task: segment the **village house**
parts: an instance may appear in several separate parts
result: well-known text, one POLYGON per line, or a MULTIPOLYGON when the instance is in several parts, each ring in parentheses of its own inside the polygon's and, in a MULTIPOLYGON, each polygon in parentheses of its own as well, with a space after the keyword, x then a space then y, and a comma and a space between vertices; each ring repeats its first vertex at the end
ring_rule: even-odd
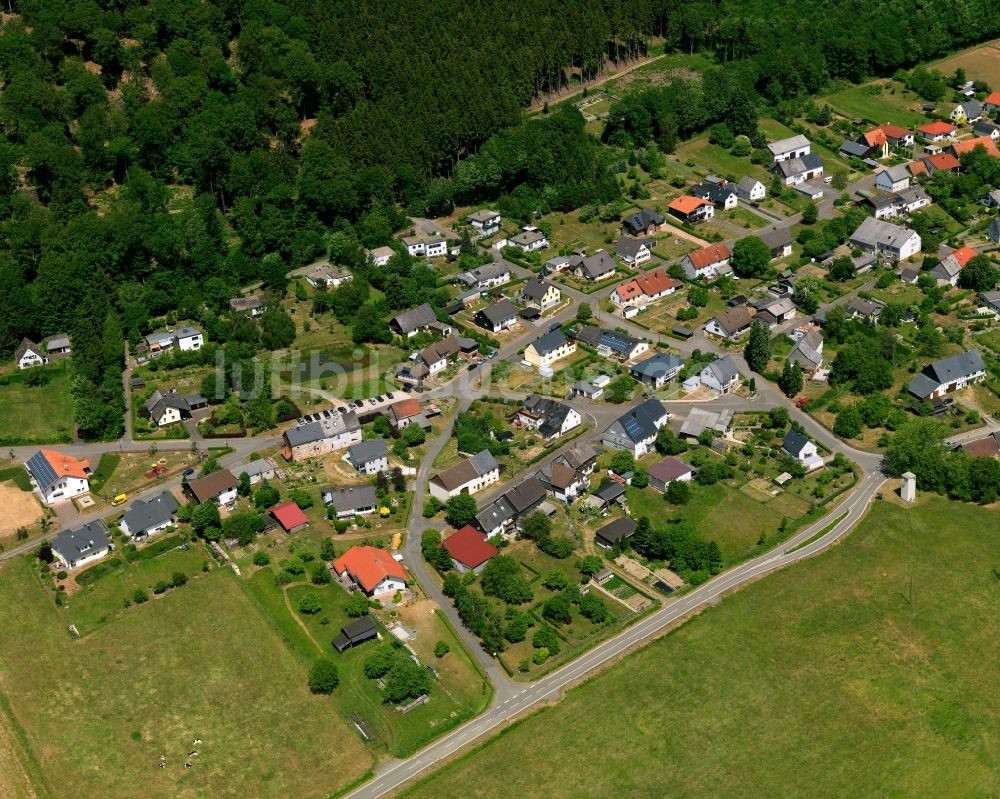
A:
POLYGON ((152 357, 157 357, 164 352, 175 347, 182 351, 191 351, 201 349, 204 343, 204 337, 201 331, 189 326, 182 326, 173 331, 159 332, 145 336, 145 342, 152 357))
POLYGON ((817 445, 805 435, 791 428, 784 437, 781 448, 783 452, 804 466, 808 471, 812 471, 823 466, 824 462, 822 457, 818 453, 817 445))
POLYGON ((388 408, 387 413, 391 428, 401 430, 411 423, 416 423, 425 428, 429 428, 430 424, 418 400, 410 398, 394 402, 388 408))
POLYGON ((884 256, 894 261, 900 261, 917 255, 921 249, 921 238, 915 231, 884 221, 870 217, 865 219, 850 237, 850 246, 880 256, 884 256))
POLYGON ((689 224, 693 224, 710 219, 714 216, 714 205, 710 201, 689 195, 684 195, 674 200, 669 204, 668 209, 673 216, 689 224))
POLYGON ((670 415, 663 403, 655 399, 648 399, 621 416, 606 429, 601 442, 610 449, 630 451, 637 459, 652 451, 658 430, 669 421, 670 415))
POLYGON ((725 181, 717 183, 694 184, 689 192, 692 196, 711 201, 716 207, 725 210, 731 210, 738 206, 738 196, 733 185, 725 181))
POLYGON ((983 307, 1000 315, 1000 290, 993 290, 980 293, 979 296, 979 300, 983 307))
POLYGON ((978 202, 982 205, 988 208, 995 207, 1000 207, 1000 189, 994 189, 983 193, 978 199, 978 202))
POLYGON ((814 179, 823 177, 824 165, 819 155, 810 153, 800 157, 778 161, 771 166, 771 172, 779 176, 785 186, 795 186, 814 179))
POLYGON ((381 267, 387 265, 388 263, 395 254, 395 250, 391 247, 387 246, 382 246, 371 250, 366 250, 366 254, 374 266, 381 267))
POLYGON ((45 345, 48 357, 51 359, 60 356, 66 355, 72 352, 70 337, 66 334, 58 334, 49 338, 45 345))
POLYGON ((170 492, 166 491, 146 501, 140 500, 133 502, 130 510, 123 515, 118 525, 122 532, 131 539, 145 538, 151 535, 162 531, 173 525, 175 512, 179 509, 179 504, 170 492))
POLYGON ((238 479, 228 470, 223 469, 189 481, 186 485, 186 490, 197 503, 212 502, 219 506, 227 506, 236 501, 238 489, 238 479))
POLYGON ((656 389, 658 389, 677 376, 684 363, 683 359, 671 354, 658 353, 631 366, 630 373, 633 378, 656 389))
POLYGON ((582 420, 578 411, 566 404, 552 399, 530 394, 523 402, 516 418, 518 423, 530 429, 536 430, 547 441, 554 440, 580 425, 582 420))
POLYGON ((427 236, 413 236, 403 237, 401 240, 409 255, 413 257, 425 257, 430 258, 447 256, 448 252, 448 243, 446 238, 440 235, 429 235, 427 236))
POLYGON ((33 487, 39 494, 43 503, 49 506, 89 492, 89 481, 90 467, 87 459, 77 459, 54 450, 41 449, 26 461, 25 467, 33 487))
POLYGON ((808 139, 803 135, 796 135, 767 144, 767 148, 772 155, 773 161, 775 163, 791 160, 810 154, 811 149, 811 145, 808 139))
POLYGON ((995 158, 1000 158, 1000 150, 992 137, 988 135, 984 135, 974 138, 955 142, 945 147, 945 152, 958 158, 967 153, 972 153, 977 147, 982 147, 987 154, 995 158))
POLYGON ((762 232, 758 231, 754 235, 763 241, 770 251, 772 259, 777 258, 785 257, 792 254, 792 239, 790 227, 783 227, 773 226, 767 230, 762 232))
POLYGON ((333 510, 334 515, 337 520, 353 519, 358 516, 365 516, 373 514, 377 509, 377 499, 374 485, 369 484, 364 484, 340 487, 329 487, 321 489, 320 496, 325 506, 333 510))
POLYGON ((457 356, 460 350, 458 336, 450 335, 432 344, 416 353, 413 359, 423 365, 427 371, 424 377, 433 376, 446 369, 450 361, 457 356))
POLYGON ((489 209, 481 209, 466 215, 466 221, 484 236, 488 236, 498 231, 501 225, 501 217, 500 213, 489 209))
POLYGON ((740 339, 750 330, 753 318, 749 310, 744 306, 737 306, 726 311, 708 321, 705 326, 706 334, 721 339, 733 341, 740 339))
POLYGON ((837 153, 846 158, 856 158, 864 160, 868 158, 869 153, 871 149, 867 144, 849 139, 845 139, 841 144, 837 153))
POLYGON ((389 453, 385 440, 381 438, 360 441, 347 449, 347 460, 359 474, 370 476, 383 472, 387 472, 389 468, 388 457, 389 453))
POLYGON ((25 337, 22 340, 15 353, 15 361, 18 365, 18 369, 24 369, 48 363, 48 358, 44 353, 42 347, 25 337))
POLYGON ((581 326, 572 334, 576 339, 596 349, 597 353, 603 357, 609 357, 624 361, 630 361, 649 351, 648 342, 617 330, 587 326, 581 326))
POLYGON ((517 324, 518 311, 508 299, 504 298, 494 304, 480 310, 475 317, 476 323, 485 329, 495 334, 513 327, 517 324))
POLYGON ((429 303, 424 303, 416 307, 401 313, 392 318, 389 322, 389 327, 398 334, 410 338, 422 330, 427 330, 431 324, 437 320, 434 310, 429 303))
POLYGON ((954 356, 933 362, 911 380, 907 387, 909 392, 920 400, 934 400, 954 391, 960 390, 971 384, 984 381, 986 374, 986 367, 979 351, 973 349, 965 351, 954 356))
POLYGON ((470 571, 476 574, 481 573, 489 559, 498 553, 498 549, 489 543, 484 533, 469 525, 465 525, 443 541, 443 545, 451 557, 454 568, 460 575, 470 571))
POLYGON ((515 526, 520 528, 522 519, 540 507, 546 498, 546 489, 540 480, 534 477, 528 477, 513 488, 505 492, 504 497, 514 511, 514 518, 515 526))
POLYGON ((269 458, 265 458, 261 457, 250 461, 236 469, 234 472, 239 478, 245 473, 249 479, 251 486, 256 485, 266 480, 272 480, 275 476, 275 463, 269 458))
POLYGON ((680 263, 687 277, 692 280, 700 277, 711 280, 721 275, 732 271, 729 263, 731 256, 729 248, 724 244, 712 244, 685 255, 680 263))
POLYGON ((563 464, 584 475, 590 475, 596 466, 597 451, 587 443, 578 441, 563 451, 555 458, 554 462, 563 464))
POLYGON ((975 137, 987 137, 995 142, 1000 140, 1000 126, 991 121, 985 120, 979 120, 973 127, 973 133, 975 137))
POLYGON ((732 356, 728 355, 711 362, 704 366, 699 374, 701 384, 721 394, 726 394, 731 392, 739 386, 741 376, 736 363, 732 356))
POLYGON ((638 266, 650 260, 652 256, 649 245, 646 241, 629 236, 622 236, 615 244, 615 253, 627 265, 631 267, 638 266))
POLYGON ((536 308, 540 311, 544 311, 558 304, 561 299, 561 291, 554 285, 544 280, 537 278, 533 278, 525 282, 518 295, 519 301, 527 307, 536 308))
POLYGON ((796 364, 805 372, 811 375, 823 367, 823 350, 824 342, 821 334, 815 330, 810 330, 797 341, 788 357, 789 361, 796 364))
POLYGON ((255 318, 261 315, 266 308, 263 295, 259 294, 253 294, 246 296, 234 297, 229 300, 229 304, 233 312, 243 314, 251 318, 255 318))
POLYGON ((666 491, 670 483, 675 481, 688 482, 692 480, 693 472, 690 466, 677 458, 667 457, 648 468, 647 473, 650 485, 662 492, 666 491))
POLYGON ((390 553, 383 549, 365 545, 356 545, 351 547, 339 558, 333 561, 333 570, 341 580, 348 580, 368 597, 375 597, 404 590, 407 585, 408 579, 403 565, 394 559, 390 553))
POLYGON ((459 274, 456 279, 467 287, 472 288, 489 289, 509 282, 511 278, 511 265, 506 261, 501 259, 459 274))
POLYGON ((745 176, 735 185, 735 191, 740 198, 749 201, 758 202, 766 198, 766 187, 761 181, 749 176, 745 176))
POLYGON ((934 143, 943 141, 954 138, 957 130, 956 126, 940 120, 936 120, 929 123, 922 125, 917 128, 917 132, 925 141, 934 143))
POLYGON ((880 171, 876 177, 876 187, 886 192, 893 193, 901 191, 909 187, 910 179, 910 175, 906 165, 896 165, 887 167, 880 171))
POLYGON ((599 528, 595 533, 595 544, 603 549, 610 549, 632 536, 635 532, 637 525, 636 521, 629 517, 623 517, 615 520, 599 528))
POLYGON ((711 430, 721 435, 725 435, 734 417, 734 409, 725 409, 718 412, 696 407, 691 410, 682 424, 678 434, 683 437, 696 439, 706 430, 711 430))
POLYGON ((616 287, 611 293, 611 300, 617 305, 623 308, 630 307, 637 307, 642 308, 658 300, 670 295, 683 286, 682 282, 668 275, 665 268, 659 267, 644 273, 640 274, 616 287))
POLYGON ((912 186, 895 194, 885 195, 875 195, 867 199, 872 208, 876 219, 896 218, 908 215, 919 209, 931 204, 931 197, 919 186, 912 186))
POLYGON ((484 450, 433 476, 429 483, 430 494, 443 502, 459 494, 474 494, 500 480, 500 466, 488 449, 484 450))
POLYGON ((624 218, 622 222, 622 235, 641 236, 651 236, 658 232, 660 232, 666 228, 666 221, 663 215, 652 209, 640 209, 640 210, 624 218))
POLYGON ((796 316, 797 309, 790 295, 771 301, 763 301, 757 305, 756 319, 769 328, 773 328, 785 321, 789 321, 796 316))
POLYGON ((891 147, 902 148, 912 147, 914 143, 914 133, 902 127, 890 124, 883 124, 863 133, 859 139, 870 151, 877 151, 876 157, 883 158, 889 156, 891 147))
POLYGON ((600 249, 590 256, 573 255, 570 259, 570 264, 574 275, 578 278, 591 281, 599 281, 614 277, 616 268, 613 258, 604 250, 600 249))
POLYGON ((318 289, 327 289, 336 288, 353 279, 352 273, 347 269, 330 265, 329 262, 321 262, 310 267, 302 274, 311 287, 318 289))
POLYGON ((556 499, 568 505, 572 504, 576 498, 585 494, 589 487, 589 478, 580 472, 560 462, 554 462, 541 468, 535 476, 552 495, 556 499))
POLYGON ((557 329, 543 334, 528 345, 524 351, 523 358, 527 363, 537 367, 548 367, 576 352, 577 346, 576 342, 566 338, 561 329, 557 329))
POLYGON ((996 111, 1000 111, 1000 91, 993 91, 984 99, 984 110, 991 113, 996 111))
POLYGON ((977 253, 974 249, 968 246, 964 246, 953 251, 939 262, 930 272, 931 276, 935 278, 937 285, 942 286, 946 285, 957 286, 960 272, 977 253))
POLYGON ((984 105, 972 97, 957 104, 950 113, 949 118, 957 125, 966 125, 971 124, 977 121, 983 116, 984 105))
POLYGON ((531 226, 525 226, 522 231, 508 240, 508 244, 525 252, 531 252, 547 248, 549 244, 547 237, 542 231, 535 227, 531 226))
POLYGON ((112 547, 110 533, 104 522, 99 519, 87 523, 78 528, 63 531, 58 534, 51 546, 52 553, 64 568, 71 570, 97 560, 108 554, 112 547))
POLYGON ((880 301, 856 297, 854 297, 845 307, 845 313, 848 318, 863 321, 867 321, 876 322, 884 306, 880 301))
POLYGON ((354 410, 342 414, 337 412, 319 420, 299 424, 286 430, 282 437, 282 456, 287 460, 299 461, 344 449, 362 440, 362 432, 360 423, 354 410))
POLYGON ((476 525, 489 537, 501 535, 508 539, 516 517, 516 511, 502 494, 476 514, 476 525))
POLYGON ((158 426, 162 427, 177 423, 185 419, 189 419, 191 415, 191 406, 187 398, 173 393, 156 390, 146 401, 143 406, 144 415, 158 426))

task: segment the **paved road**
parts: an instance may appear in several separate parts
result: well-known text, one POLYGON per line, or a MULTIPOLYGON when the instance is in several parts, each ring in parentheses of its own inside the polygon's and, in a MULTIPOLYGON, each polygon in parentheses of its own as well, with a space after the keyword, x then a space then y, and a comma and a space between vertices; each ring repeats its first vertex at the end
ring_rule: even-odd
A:
POLYGON ((504 726, 508 722, 539 704, 558 699, 565 689, 619 656, 708 605, 716 603, 725 595, 762 576, 821 552, 843 538, 863 516, 886 476, 877 471, 865 475, 854 491, 831 512, 831 516, 847 515, 830 530, 812 542, 793 552, 795 547, 809 540, 829 524, 829 516, 807 528, 773 550, 719 575, 675 601, 669 601, 663 608, 535 683, 515 684, 507 680, 503 691, 499 690, 493 704, 486 712, 410 757, 402 760, 393 759, 382 763, 371 781, 348 794, 349 799, 373 799, 387 795, 416 777, 423 776, 439 762, 504 726))

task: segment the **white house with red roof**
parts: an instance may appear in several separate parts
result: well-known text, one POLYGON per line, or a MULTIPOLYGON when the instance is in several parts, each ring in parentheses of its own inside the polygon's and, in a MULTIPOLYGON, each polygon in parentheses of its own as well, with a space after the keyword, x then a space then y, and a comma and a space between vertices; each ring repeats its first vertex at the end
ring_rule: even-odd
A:
POLYGON ((25 463, 25 468, 35 489, 39 492, 43 502, 49 505, 64 501, 89 492, 89 477, 90 471, 89 462, 85 459, 78 459, 53 450, 40 450, 25 463))
POLYGON ((681 260, 681 265, 689 279, 700 277, 712 279, 720 274, 731 270, 729 263, 731 256, 729 248, 724 244, 712 244, 688 254, 681 260))
POLYGON ((354 546, 333 562, 333 569, 340 579, 348 580, 370 597, 405 590, 408 580, 404 567, 385 550, 369 546, 354 546))
POLYGON ((663 266, 638 275, 632 279, 621 284, 612 291, 610 296, 613 302, 622 307, 638 306, 642 307, 674 293, 684 283, 669 276, 663 266))
POLYGON ((470 571, 478 574, 482 571, 489 559, 493 557, 499 550, 488 542, 485 533, 469 525, 466 525, 443 541, 443 545, 448 552, 457 571, 463 573, 470 571))
POLYGON ((984 99, 984 108, 987 112, 991 112, 1000 110, 1000 91, 993 91, 984 99))
POLYGON ((917 131, 924 140, 931 142, 938 142, 954 138, 957 131, 957 127, 950 123, 939 120, 934 121, 918 127, 917 131))

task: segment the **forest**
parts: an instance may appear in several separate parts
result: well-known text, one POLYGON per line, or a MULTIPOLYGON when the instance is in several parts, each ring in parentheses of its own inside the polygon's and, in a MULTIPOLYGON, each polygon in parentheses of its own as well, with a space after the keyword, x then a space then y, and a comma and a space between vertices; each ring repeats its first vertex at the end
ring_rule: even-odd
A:
MULTIPOLYGON (((410 215, 438 215, 461 203, 493 201, 514 218, 614 200, 619 194, 612 151, 584 132, 582 116, 570 107, 527 120, 521 111, 529 101, 578 77, 590 77, 612 62, 643 56, 654 43, 682 52, 704 51, 720 64, 708 74, 690 118, 677 119, 677 136, 725 119, 736 132, 752 127, 759 105, 815 90, 833 77, 854 80, 895 70, 1000 33, 1000 6, 989 0, 971 0, 963 5, 927 0, 917 15, 910 0, 878 4, 733 0, 717 3, 656 0, 566 0, 556 12, 537 0, 464 1, 375 0, 9 0, 0 38, 0 121, 6 138, 0 146, 0 356, 9 357, 20 340, 69 331, 77 342, 73 359, 77 421, 86 437, 113 437, 122 431, 119 342, 149 332, 150 319, 167 314, 196 321, 217 311, 239 286, 260 279, 279 285, 273 276, 331 251, 387 244, 410 215)), ((678 86, 670 108, 682 108, 689 87, 678 86)), ((430 286, 409 286, 406 293, 433 292, 430 286)))

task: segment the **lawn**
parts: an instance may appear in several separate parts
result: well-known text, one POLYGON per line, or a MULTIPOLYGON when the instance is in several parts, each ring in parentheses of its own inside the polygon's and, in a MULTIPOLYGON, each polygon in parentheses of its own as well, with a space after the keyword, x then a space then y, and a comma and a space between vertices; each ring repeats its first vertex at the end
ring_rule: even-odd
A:
POLYGON ((861 118, 873 124, 889 123, 912 129, 927 122, 927 118, 919 110, 919 103, 915 100, 904 98, 902 86, 892 81, 887 82, 878 82, 857 86, 830 95, 820 100, 848 118, 861 118))
MULTIPOLYGON (((238 580, 229 570, 218 569, 143 605, 132 607, 77 641, 66 632, 74 607, 59 610, 38 580, 30 560, 16 560, 0 569, 0 617, 6 634, 0 637, 0 709, 10 706, 30 748, 18 759, 40 763, 40 795, 113 798, 141 795, 150 799, 201 797, 323 797, 364 776, 373 761, 354 729, 337 715, 329 698, 310 695, 306 683, 307 666, 288 650, 239 587, 238 580), (183 767, 192 749, 199 752, 190 770, 183 767), (157 767, 162 753, 166 767, 157 767)), ((0 711, 0 725, 10 730, 10 714, 0 711)), ((0 773, 8 767, 0 758, 0 773)))
POLYGON ((39 367, 4 376, 5 383, 0 384, 0 446, 49 443, 67 443, 72 440, 73 420, 73 407, 68 366, 63 363, 55 366, 39 367), (31 387, 25 382, 29 373, 36 373, 40 369, 49 379, 47 385, 31 387))
POLYGON ((932 498, 906 510, 889 502, 876 506, 871 515, 840 547, 755 583, 568 694, 564 701, 542 710, 408 791, 408 798, 497 796, 496 774, 503 773, 503 795, 525 797, 700 796, 988 796, 996 791, 997 742, 987 731, 1000 728, 1000 664, 994 655, 1000 630, 997 580, 991 567, 1000 561, 1000 540, 992 532, 994 511, 932 498), (907 602, 912 579, 913 605, 907 602))
POLYGON ((995 40, 934 63, 929 66, 940 71, 946 75, 951 75, 959 66, 966 71, 967 79, 994 82, 1000 68, 1000 41, 995 40))

